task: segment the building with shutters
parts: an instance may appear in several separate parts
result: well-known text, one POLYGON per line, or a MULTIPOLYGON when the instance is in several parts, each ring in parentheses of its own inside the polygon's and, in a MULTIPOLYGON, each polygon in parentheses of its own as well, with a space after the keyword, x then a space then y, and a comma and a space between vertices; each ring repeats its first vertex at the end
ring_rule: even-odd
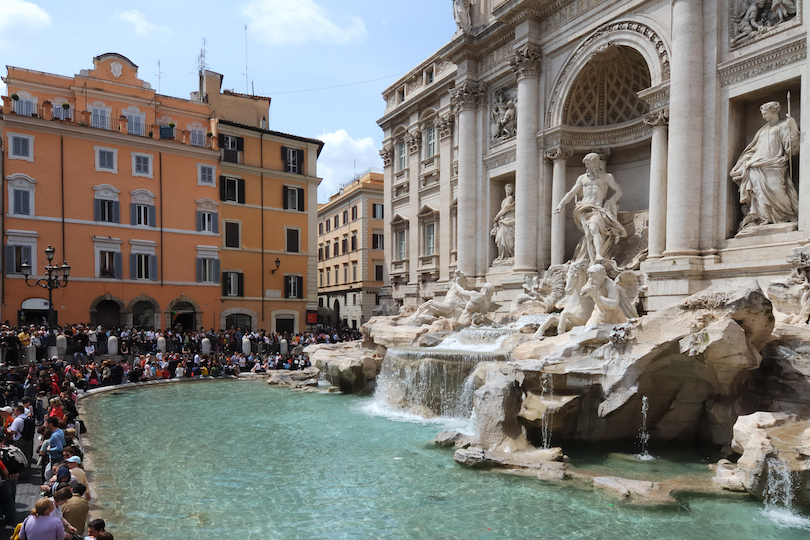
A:
POLYGON ((382 171, 369 170, 358 175, 318 208, 318 303, 319 323, 331 326, 346 326, 357 328, 371 318, 373 310, 379 305, 379 294, 385 279, 385 263, 384 181, 382 171))
MULTIPOLYGON (((315 222, 315 161, 319 147, 265 130, 269 99, 227 93, 207 94, 204 83, 222 77, 208 71, 200 76, 200 89, 188 99, 160 95, 138 76, 138 66, 122 55, 111 53, 93 58, 93 68, 68 77, 8 66, 0 127, 2 138, 2 178, 0 227, 3 232, 1 306, 0 318, 16 323, 46 321, 48 305, 41 288, 26 287, 21 270, 24 261, 32 265, 31 283, 45 274, 45 248, 50 245, 56 249, 55 261, 67 260, 72 268, 68 286, 53 292, 57 322, 133 326, 146 328, 185 327, 223 327, 230 314, 248 315, 252 320, 231 320, 243 326, 273 328, 277 315, 288 315, 296 330, 302 327, 307 308, 316 309, 315 248, 312 239, 312 298, 285 299, 283 283, 268 283, 266 295, 255 286, 264 268, 257 259, 285 260, 278 273, 295 269, 296 277, 306 276, 307 264, 287 259, 285 248, 269 241, 267 257, 240 259, 240 253, 264 250, 255 237, 281 237, 280 225, 289 219, 301 233, 294 257, 306 259, 307 208, 312 208, 310 221, 315 222), (312 162, 295 166, 313 172, 302 181, 270 180, 269 173, 283 176, 282 144, 311 152, 312 162), (287 183, 312 192, 313 203, 295 214, 284 210, 287 183), (264 319, 259 305, 265 297, 279 297, 264 319), (271 160, 272 138, 278 142, 271 160), (272 212, 261 208, 262 201, 273 208, 272 212), (219 118, 212 118, 215 103, 219 118), (219 133, 220 123, 228 134, 219 133)), ((295 295, 305 287, 296 279, 295 295)))

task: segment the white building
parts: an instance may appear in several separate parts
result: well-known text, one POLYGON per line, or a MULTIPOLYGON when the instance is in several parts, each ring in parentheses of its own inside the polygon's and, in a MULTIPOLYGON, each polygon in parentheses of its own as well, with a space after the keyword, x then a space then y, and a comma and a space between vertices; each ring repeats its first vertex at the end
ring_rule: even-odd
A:
POLYGON ((728 175, 741 153, 764 123, 758 107, 767 101, 779 101, 801 127, 810 125, 808 73, 806 61, 807 27, 803 19, 804 1, 766 0, 762 8, 746 0, 483 0, 454 2, 459 29, 449 43, 383 92, 387 108, 379 123, 384 132, 385 210, 388 245, 385 253, 394 298, 411 305, 443 291, 455 267, 477 280, 497 283, 500 301, 514 296, 527 276, 543 272, 549 265, 569 260, 581 235, 569 210, 557 215, 551 211, 584 171, 581 160, 587 152, 600 152, 623 191, 621 211, 649 211, 648 256, 642 267, 650 277, 648 308, 657 309, 720 280, 754 277, 766 281, 791 269, 785 258, 810 235, 810 145, 804 133, 790 170, 799 194, 798 221, 756 228, 738 235, 742 214, 738 187, 728 175), (494 262, 498 253, 490 232, 508 182, 515 185, 515 235, 513 260, 494 262))

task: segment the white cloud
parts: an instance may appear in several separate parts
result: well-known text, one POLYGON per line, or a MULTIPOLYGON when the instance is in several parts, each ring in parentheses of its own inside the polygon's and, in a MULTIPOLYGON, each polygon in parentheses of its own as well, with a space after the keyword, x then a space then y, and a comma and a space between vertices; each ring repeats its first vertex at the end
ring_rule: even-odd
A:
POLYGON ((329 197, 338 192, 340 185, 351 181, 355 173, 355 164, 358 173, 371 168, 382 168, 382 163, 378 150, 372 137, 353 139, 345 130, 341 129, 336 132, 321 135, 317 138, 325 143, 323 150, 318 160, 318 176, 323 179, 318 189, 318 202, 327 202, 329 197))
POLYGON ((117 18, 131 23, 138 34, 146 35, 159 30, 162 28, 148 21, 144 15, 144 14, 136 10, 131 10, 126 12, 118 14, 117 18))
POLYGON ((23 0, 2 0, 0 8, 0 34, 8 28, 22 26, 28 28, 41 28, 52 24, 51 18, 45 10, 34 3, 23 0))
POLYGON ((272 45, 293 44, 302 44, 310 42, 331 43, 346 43, 363 37, 367 34, 365 25, 359 17, 346 17, 345 25, 341 26, 339 21, 331 21, 325 9, 311 0, 296 0, 292 3, 288 0, 252 0, 242 13, 251 18, 250 28, 253 32, 255 39, 272 45))

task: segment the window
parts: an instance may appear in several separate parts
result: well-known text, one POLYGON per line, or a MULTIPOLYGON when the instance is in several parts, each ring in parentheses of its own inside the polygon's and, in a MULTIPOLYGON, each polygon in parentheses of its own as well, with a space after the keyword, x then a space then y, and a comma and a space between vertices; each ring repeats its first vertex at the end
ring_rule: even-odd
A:
POLYGON ((103 107, 97 107, 93 106, 91 112, 91 127, 99 129, 109 130, 111 125, 110 118, 109 118, 107 109, 103 107))
POLYGON ((435 251, 435 223, 426 223, 424 230, 424 255, 429 256, 434 255, 435 251))
POLYGON ((357 218, 357 214, 358 208, 356 205, 352 207, 351 212, 351 217, 352 221, 356 220, 357 218))
POLYGON ((339 254, 340 255, 338 239, 335 239, 334 241, 333 248, 334 255, 336 258, 339 254))
POLYGON ((31 116, 36 114, 37 110, 37 104, 35 100, 31 99, 27 99, 19 98, 14 106, 14 113, 25 116, 31 116))
POLYGON ((202 257, 198 256, 196 260, 196 281, 200 283, 219 283, 220 265, 220 261, 216 258, 210 256, 202 257))
POLYGON ((144 137, 146 133, 145 130, 145 119, 144 121, 145 114, 126 114, 127 122, 127 128, 128 134, 144 137))
POLYGON ((352 281, 356 282, 358 280, 358 276, 357 269, 358 271, 358 266, 356 261, 352 261, 352 281))
POLYGON ((384 276, 383 274, 384 270, 384 266, 380 264, 376 264, 375 267, 375 280, 379 282, 384 281, 384 276))
POLYGON ((324 247, 324 259, 329 259, 330 257, 330 246, 327 242, 324 247))
MULTIPOLYGON (((324 285, 324 274, 323 269, 319 270, 319 287, 323 287, 324 285)), ((323 305, 323 299, 319 297, 319 306, 322 307, 323 305)))
POLYGON ((215 169, 212 165, 197 164, 198 172, 198 185, 215 186, 215 169))
POLYGON ((223 161, 234 163, 239 163, 239 152, 244 151, 244 138, 230 135, 219 134, 219 145, 222 153, 221 157, 223 161))
POLYGON ((292 187, 284 186, 283 191, 283 195, 284 209, 295 210, 303 212, 305 211, 305 192, 303 188, 292 187))
POLYGON ((206 147, 206 136, 205 132, 201 129, 195 128, 190 129, 190 142, 192 146, 201 147, 206 147))
POLYGON ((343 239, 341 241, 341 248, 342 252, 344 255, 348 253, 348 237, 344 235, 343 239))
POLYGON ((285 298, 304 298, 303 293, 303 277, 295 275, 285 275, 285 298))
POLYGON ((336 216, 334 216, 334 227, 336 230, 339 226, 339 218, 336 214, 336 216))
POLYGON ((31 215, 31 193, 29 190, 13 189, 13 204, 12 213, 16 215, 24 215, 26 216, 31 215))
POLYGON ((325 271, 326 277, 326 285, 329 286, 331 285, 331 275, 328 269, 325 271))
POLYGON ((343 264, 343 279, 344 283, 348 283, 349 281, 349 276, 348 272, 349 268, 348 269, 348 264, 343 264))
POLYGON ((325 228, 326 232, 329 232, 331 229, 331 222, 328 218, 325 223, 325 228))
POLYGON ((431 67, 426 70, 425 74, 425 78, 426 84, 430 84, 434 82, 434 69, 431 67))
POLYGON ((94 199, 94 220, 99 222, 120 223, 120 209, 119 202, 117 201, 106 199, 94 199))
POLYGON ((434 157, 436 153, 436 127, 429 127, 426 132, 426 153, 425 158, 428 159, 434 157))
POLYGON ((318 261, 323 260, 323 245, 321 244, 318 249, 318 261))
POLYGON ((397 149, 397 171, 402 171, 406 168, 407 158, 406 145, 404 141, 398 144, 397 149))
POLYGON ((230 248, 241 248, 240 233, 240 222, 224 222, 225 234, 225 247, 230 248))
POLYGON ((384 204, 374 203, 373 206, 373 218, 376 219, 384 219, 384 204))
POLYGON ((9 145, 10 149, 9 158, 23 160, 33 162, 33 150, 34 136, 18 134, 9 134, 9 145))
POLYGON ((157 256, 155 255, 139 253, 131 253, 131 279, 146 280, 157 280, 157 256))
POLYGON ((405 90, 405 88, 402 88, 398 90, 398 102, 400 103, 404 102, 406 93, 405 90))
POLYGON ((72 110, 68 103, 64 102, 63 104, 54 103, 52 111, 53 118, 61 120, 68 120, 72 119, 72 110), (65 108, 64 105, 69 105, 65 108))
POLYGON ((357 233, 353 231, 351 239, 351 250, 356 252, 357 248, 357 233))
POLYGON ((324 231, 323 222, 320 222, 318 226, 318 234, 321 235, 325 232, 324 231))
POLYGON ((204 232, 219 233, 218 220, 218 213, 210 211, 203 211, 197 210, 197 231, 204 232))
POLYGON ((401 230, 396 233, 397 242, 396 249, 396 260, 405 260, 406 256, 406 230, 401 230))
MULTIPOLYGON (((353 306, 356 306, 357 304, 357 294, 353 294, 352 296, 352 300, 353 306)), ((356 327, 356 321, 352 321, 355 323, 355 329, 356 327)))
POLYGON ((373 233, 372 238, 372 249, 379 250, 384 250, 384 234, 380 233, 373 233))
MULTIPOLYGON (((103 172, 110 172, 117 173, 117 158, 118 150, 107 148, 95 147, 96 157, 96 171, 103 172)), ((134 164, 133 169, 134 171, 134 164)))
POLYGON ((32 274, 37 275, 35 261, 32 260, 33 247, 29 245, 6 245, 6 274, 22 274, 22 263, 29 263, 32 267, 32 274))
POLYGON ((132 152, 132 176, 152 178, 152 164, 153 156, 149 154, 143 154, 132 152))
POLYGON ((245 180, 243 179, 226 177, 222 176, 220 179, 220 192, 221 200, 235 202, 241 204, 245 204, 245 180))
POLYGON ((282 154, 283 168, 284 172, 287 172, 295 174, 303 174, 303 164, 304 152, 303 150, 285 147, 282 147, 282 154))
POLYGON ((121 278, 121 252, 105 251, 99 251, 99 264, 98 277, 105 278, 121 278))
POLYGON ((223 296, 240 297, 244 297, 244 276, 242 272, 227 271, 223 273, 223 296))
POLYGON ((293 253, 300 253, 300 230, 291 228, 286 228, 286 251, 293 253))
POLYGON ((131 225, 154 227, 156 226, 156 213, 155 206, 146 204, 136 203, 131 203, 131 225))
POLYGON ((347 211, 343 211, 343 215, 342 224, 345 225, 348 223, 348 211, 346 210, 347 211))
POLYGON ((334 275, 335 285, 338 285, 339 283, 339 273, 338 275, 339 270, 339 266, 335 266, 334 269, 334 275))

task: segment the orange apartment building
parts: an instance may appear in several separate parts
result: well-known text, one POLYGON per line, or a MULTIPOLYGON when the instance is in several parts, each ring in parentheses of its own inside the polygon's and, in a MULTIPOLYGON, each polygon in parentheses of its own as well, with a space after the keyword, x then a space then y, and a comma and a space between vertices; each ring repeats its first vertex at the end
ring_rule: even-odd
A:
POLYGON ((385 280, 384 243, 384 178, 382 173, 371 170, 359 175, 351 182, 341 187, 340 191, 318 209, 318 282, 319 322, 327 325, 357 328, 370 319, 374 310, 379 304, 379 294, 385 280))
MULTIPOLYGON (((13 322, 43 322, 47 317, 47 291, 26 286, 21 270, 23 261, 32 265, 31 282, 45 274, 44 250, 49 244, 56 249, 55 261, 67 260, 72 268, 68 286, 53 292, 57 322, 132 326, 145 328, 242 326, 275 330, 277 317, 283 330, 302 331, 307 311, 316 310, 315 287, 310 287, 311 297, 252 299, 253 287, 234 287, 229 269, 238 268, 250 285, 263 269, 252 259, 244 259, 244 252, 258 250, 259 259, 274 257, 278 250, 262 254, 262 245, 249 242, 234 250, 227 241, 229 217, 239 215, 243 230, 272 237, 280 236, 285 218, 292 218, 306 239, 308 220, 294 219, 281 205, 264 207, 254 191, 261 191, 260 182, 248 174, 233 174, 232 151, 219 145, 229 117, 260 128, 268 112, 269 98, 226 94, 207 95, 204 82, 213 73, 200 74, 200 89, 188 100, 158 94, 138 76, 138 67, 124 56, 110 53, 93 58, 94 68, 69 77, 8 66, 8 96, 3 97, 2 119, 2 225, 3 232, 1 305, 2 319, 13 322), (241 180, 242 192, 234 195, 231 180, 241 180)), ((320 145, 292 139, 310 160, 305 192, 316 190, 315 163, 320 145)), ((245 136, 246 146, 235 151, 244 168, 252 168, 262 153, 245 136)), ((267 160, 268 170, 283 170, 281 164, 267 160)), ((316 264, 313 239, 311 253, 312 275, 316 264)), ((308 243, 302 241, 303 253, 295 257, 306 257, 308 243)))

